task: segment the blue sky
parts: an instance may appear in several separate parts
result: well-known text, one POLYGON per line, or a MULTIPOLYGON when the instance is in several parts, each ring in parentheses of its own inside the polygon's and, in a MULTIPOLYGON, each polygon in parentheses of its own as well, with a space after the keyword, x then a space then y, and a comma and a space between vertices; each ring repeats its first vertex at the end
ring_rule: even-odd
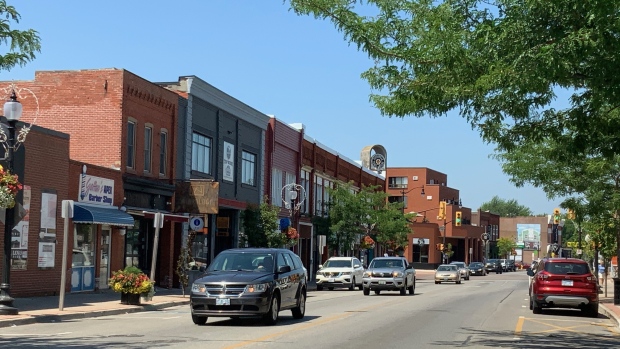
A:
POLYGON ((271 114, 288 123, 304 123, 310 136, 351 159, 358 160, 363 146, 378 144, 385 146, 388 153, 387 165, 394 167, 426 167, 448 174, 448 186, 460 190, 463 205, 475 209, 496 195, 504 199, 515 199, 536 213, 549 213, 561 203, 560 199, 549 201, 542 190, 529 187, 516 189, 502 172, 499 162, 489 158, 494 146, 484 144, 478 133, 456 114, 437 119, 425 118, 384 118, 369 102, 370 87, 359 75, 372 65, 366 55, 347 43, 330 22, 295 15, 282 0, 214 0, 86 1, 82 0, 8 1, 22 16, 18 29, 33 28, 39 32, 42 42, 42 49, 36 60, 23 67, 0 72, 2 80, 32 80, 36 70, 63 70, 109 68, 113 67, 126 69, 150 81, 175 81, 182 75, 196 75, 233 97, 266 114, 271 114))

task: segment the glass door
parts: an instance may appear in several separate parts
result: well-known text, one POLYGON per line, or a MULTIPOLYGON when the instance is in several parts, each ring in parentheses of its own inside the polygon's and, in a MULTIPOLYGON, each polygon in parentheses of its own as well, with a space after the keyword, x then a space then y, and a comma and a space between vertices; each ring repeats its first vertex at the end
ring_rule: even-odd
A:
POLYGON ((108 226, 103 226, 101 233, 100 254, 99 273, 99 289, 106 289, 109 287, 108 284, 110 270, 111 236, 111 228, 108 226))

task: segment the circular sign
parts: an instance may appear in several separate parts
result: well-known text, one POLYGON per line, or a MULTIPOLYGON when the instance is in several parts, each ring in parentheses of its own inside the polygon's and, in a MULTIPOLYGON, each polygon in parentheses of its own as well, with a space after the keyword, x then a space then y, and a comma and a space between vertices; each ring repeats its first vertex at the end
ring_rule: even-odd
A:
POLYGON ((420 246, 424 246, 425 244, 424 239, 418 239, 418 243, 420 246))
POLYGON ((375 169, 379 170, 383 170, 385 167, 385 157, 381 154, 377 154, 379 153, 375 154, 374 154, 371 159, 371 163, 373 164, 374 168, 375 169))
POLYGON ((489 237, 487 233, 483 233, 482 235, 482 239, 486 241, 487 239, 488 241, 489 237))
POLYGON ((190 229, 195 231, 200 230, 204 228, 204 223, 203 218, 199 217, 192 217, 189 222, 190 228, 190 229))
POLYGON ((559 246, 558 244, 553 244, 552 247, 552 251, 554 252, 558 252, 560 247, 559 246))

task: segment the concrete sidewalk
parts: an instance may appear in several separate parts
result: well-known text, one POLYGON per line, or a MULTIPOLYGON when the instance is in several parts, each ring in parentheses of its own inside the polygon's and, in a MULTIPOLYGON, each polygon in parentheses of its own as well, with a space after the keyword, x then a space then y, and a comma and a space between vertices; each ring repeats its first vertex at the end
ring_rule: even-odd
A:
MULTIPOLYGON (((100 291, 93 293, 82 293, 66 294, 63 311, 59 311, 59 297, 55 296, 24 298, 15 298, 14 305, 19 311, 19 315, 0 315, 0 327, 18 326, 28 324, 58 322, 70 320, 148 311, 154 311, 170 307, 189 304, 189 294, 183 295, 181 289, 164 289, 156 288, 156 293, 150 302, 142 300, 141 306, 120 304, 120 295, 110 290, 100 291)), ((620 306, 613 304, 613 281, 609 279, 607 283, 608 291, 608 298, 601 294, 599 312, 615 321, 617 326, 620 326, 620 306)), ((434 270, 416 270, 416 276, 418 280, 432 280, 434 276, 434 270)), ((316 285, 313 281, 308 286, 308 291, 316 291, 316 285)))

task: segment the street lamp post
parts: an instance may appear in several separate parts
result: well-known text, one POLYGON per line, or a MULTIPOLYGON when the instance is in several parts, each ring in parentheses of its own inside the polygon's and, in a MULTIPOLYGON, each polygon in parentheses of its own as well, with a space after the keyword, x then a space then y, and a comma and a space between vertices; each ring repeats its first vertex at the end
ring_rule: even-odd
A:
MULTIPOLYGON (((14 85, 9 86, 11 93, 10 98, 4 105, 4 115, 8 124, 8 137, 4 131, 0 129, 0 141, 5 151, 5 155, 3 159, 7 161, 7 171, 13 174, 14 166, 14 153, 25 140, 27 134, 31 126, 21 128, 16 136, 16 125, 22 114, 22 106, 18 99, 14 85)), ((4 239, 2 278, 0 285, 0 315, 17 315, 19 310, 12 305, 14 300, 10 295, 10 280, 11 258, 11 234, 14 223, 17 204, 10 208, 5 208, 4 239)), ((32 91, 27 90, 34 95, 32 91)), ((7 92, 7 89, 2 89, 7 92)))
POLYGON ((401 191, 403 208, 402 206, 402 213, 404 216, 405 204, 405 195, 412 191, 416 189, 422 188, 420 195, 423 196, 425 195, 424 186, 425 185, 421 186, 415 187, 409 190, 405 191, 405 189, 402 189, 401 191))

